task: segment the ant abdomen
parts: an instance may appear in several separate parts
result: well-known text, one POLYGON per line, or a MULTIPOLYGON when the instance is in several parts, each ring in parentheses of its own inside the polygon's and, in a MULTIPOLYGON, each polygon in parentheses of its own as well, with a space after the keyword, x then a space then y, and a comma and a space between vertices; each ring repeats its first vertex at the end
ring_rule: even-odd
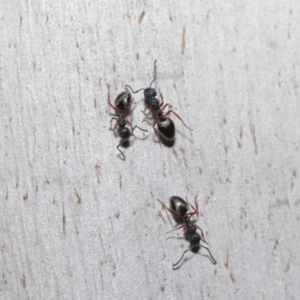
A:
POLYGON ((157 124, 157 126, 160 136, 164 138, 165 140, 170 141, 174 141, 175 137, 175 127, 174 123, 170 118, 166 117, 164 120, 160 120, 157 124))
POLYGON ((132 101, 132 97, 129 91, 124 91, 117 96, 115 100, 115 105, 117 109, 117 110, 122 111, 130 110, 130 106, 132 101))
POLYGON ((181 216, 183 216, 187 213, 188 209, 188 207, 187 203, 183 199, 178 196, 173 196, 170 198, 170 202, 171 208, 173 211, 175 213, 181 216))

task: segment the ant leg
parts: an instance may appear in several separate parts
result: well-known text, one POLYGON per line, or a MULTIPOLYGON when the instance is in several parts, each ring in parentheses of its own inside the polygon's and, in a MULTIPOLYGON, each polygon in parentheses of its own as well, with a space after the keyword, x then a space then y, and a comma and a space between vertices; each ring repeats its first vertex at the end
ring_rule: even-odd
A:
POLYGON ((168 103, 167 102, 164 106, 164 99, 162 94, 159 90, 160 97, 162 100, 163 101, 159 104, 161 108, 161 110, 164 110, 168 105, 170 109, 171 107, 172 106, 168 103))
POLYGON ((195 225, 196 228, 200 230, 202 238, 203 241, 207 244, 208 244, 205 239, 202 229, 197 225, 195 225))
POLYGON ((160 148, 161 146, 162 148, 161 143, 158 132, 157 131, 155 128, 155 126, 158 122, 159 121, 157 118, 156 120, 153 124, 153 128, 158 139, 158 141, 160 145, 160 148))
POLYGON ((170 109, 171 107, 172 106, 168 103, 167 103, 160 109, 163 110, 164 110, 168 105, 170 109))
POLYGON ((156 114, 155 110, 150 106, 146 106, 144 110, 142 111, 145 116, 144 120, 141 122, 143 122, 148 119, 150 119, 149 116, 151 113, 155 116, 156 114), (147 113, 145 112, 147 108, 148 110, 149 108, 149 112, 147 113))
POLYGON ((112 119, 111 117, 110 126, 109 130, 115 130, 117 126, 118 122, 117 124, 118 120, 118 118, 117 117, 113 117, 112 119), (114 129, 111 128, 111 127, 112 123, 111 125, 112 121, 116 121, 114 129))
POLYGON ((117 146, 117 148, 123 157, 124 162, 125 160, 125 156, 123 152, 118 148, 123 144, 124 140, 121 140, 120 144, 117 146))
POLYGON ((192 131, 194 129, 189 128, 178 114, 172 110, 169 110, 165 115, 165 117, 171 113, 173 113, 180 121, 181 119, 182 124, 183 123, 185 127, 192 131))
POLYGON ((166 210, 167 208, 167 210, 173 217, 177 218, 181 217, 179 215, 175 213, 166 206, 161 200, 157 199, 163 206, 166 210))
POLYGON ((159 91, 160 97, 162 101, 160 105, 161 106, 163 106, 164 102, 164 99, 162 93, 160 91, 159 89, 159 91))
POLYGON ((108 92, 108 103, 116 112, 117 110, 115 106, 114 107, 110 100, 110 88, 109 84, 107 84, 108 92))
POLYGON ((167 209, 169 212, 170 213, 174 216, 178 216, 172 212, 161 200, 157 199, 161 204, 162 204, 163 208, 167 209))
POLYGON ((144 111, 148 108, 144 108, 146 109, 143 111, 142 111, 145 116, 144 120, 141 122, 143 122, 147 119, 149 118, 149 114, 153 112, 151 110, 147 113, 144 111))
POLYGON ((178 230, 187 226, 184 224, 172 230, 167 232, 168 233, 178 230))
POLYGON ((195 200, 195 204, 196 208, 187 201, 187 203, 193 210, 193 212, 189 213, 189 215, 190 217, 194 215, 195 214, 198 216, 199 215, 198 204, 195 200))
POLYGON ((131 123, 132 122, 130 122, 127 120, 125 120, 126 124, 130 126, 131 127, 131 131, 133 131, 133 127, 131 123))

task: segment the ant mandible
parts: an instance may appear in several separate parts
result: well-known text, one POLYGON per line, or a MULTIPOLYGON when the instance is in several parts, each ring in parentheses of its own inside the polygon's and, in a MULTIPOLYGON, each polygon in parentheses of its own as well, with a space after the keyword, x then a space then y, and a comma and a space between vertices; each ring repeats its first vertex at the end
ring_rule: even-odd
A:
POLYGON ((207 245, 202 229, 198 225, 194 225, 190 218, 197 213, 198 216, 198 205, 195 199, 195 204, 196 208, 192 205, 185 201, 181 198, 177 196, 172 196, 170 199, 170 210, 161 200, 157 199, 163 206, 175 219, 175 220, 180 221, 182 225, 166 233, 183 228, 184 228, 185 232, 185 237, 190 243, 189 249, 185 250, 177 263, 173 264, 173 268, 180 263, 184 256, 186 252, 191 251, 196 248, 202 247, 206 249, 210 255, 210 259, 213 264, 217 263, 211 254, 208 248, 200 244, 201 238, 207 245), (188 213, 189 205, 193 210, 192 212, 188 213), (200 229, 201 235, 196 232, 197 229, 200 229))
POLYGON ((171 109, 165 113, 163 111, 166 107, 171 105, 167 102, 164 106, 163 95, 160 93, 161 100, 162 98, 162 103, 159 103, 159 99, 156 98, 158 92, 153 88, 150 87, 157 78, 156 68, 156 64, 157 60, 154 60, 154 78, 151 82, 149 88, 142 88, 136 91, 134 91, 129 85, 125 85, 125 87, 130 89, 134 94, 140 92, 138 91, 144 90, 144 96, 146 105, 150 110, 154 115, 156 120, 153 124, 153 128, 157 136, 159 136, 155 128, 156 123, 160 135, 167 141, 172 142, 175 138, 175 126, 173 121, 167 116, 172 113, 184 124, 184 126, 190 130, 193 130, 187 126, 179 115, 171 109))
MULTIPOLYGON (((132 125, 129 121, 125 119, 132 111, 131 106, 133 99, 131 95, 127 90, 121 93, 116 97, 115 102, 115 106, 111 103, 110 98, 110 88, 109 84, 107 84, 108 90, 108 103, 111 108, 113 108, 116 113, 116 116, 111 118, 110 124, 114 121, 116 122, 113 130, 115 130, 118 125, 118 133, 121 138, 121 141, 117 147, 117 148, 123 157, 123 160, 125 160, 125 156, 124 154, 119 148, 123 143, 129 139, 131 135, 135 135, 133 133, 136 127, 143 131, 148 131, 143 129, 136 125, 133 128, 132 125), (131 128, 131 132, 130 129, 125 125, 129 125, 131 128)), ((112 129, 111 126, 110 129, 112 129)))

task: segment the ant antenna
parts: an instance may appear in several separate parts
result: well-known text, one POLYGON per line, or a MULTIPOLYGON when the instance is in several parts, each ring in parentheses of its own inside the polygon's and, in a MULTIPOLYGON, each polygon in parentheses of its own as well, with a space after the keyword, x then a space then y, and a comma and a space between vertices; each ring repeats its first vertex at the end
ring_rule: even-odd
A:
POLYGON ((157 60, 155 60, 154 63, 154 78, 150 84, 150 89, 152 84, 157 78, 156 65, 157 60))
POLYGON ((183 258, 186 252, 190 251, 192 248, 188 248, 190 249, 185 250, 182 255, 180 259, 177 263, 173 264, 172 267, 174 267, 180 263, 180 262, 183 258))
POLYGON ((121 154, 123 158, 124 162, 125 160, 125 155, 124 154, 119 148, 123 143, 124 142, 122 139, 121 143, 117 146, 117 148, 121 154))
MULTIPOLYGON (((186 252, 190 251, 195 247, 196 247, 200 245, 194 245, 194 246, 184 251, 180 259, 177 263, 173 264, 172 267, 174 267, 180 263, 184 256, 186 252)), ((217 262, 213 257, 210 251, 207 247, 201 245, 199 246, 205 248, 208 251, 210 259, 213 264, 217 264, 217 262)))
MULTIPOLYGON (((120 143, 117 147, 118 150, 121 154, 123 158, 121 158, 125 161, 126 159, 124 154, 119 147, 123 145, 122 144, 126 141, 128 140, 126 139, 122 139, 120 143)), ((135 125, 132 130, 130 135, 135 137, 135 134, 134 136, 133 131, 136 129, 134 128, 138 128, 142 131, 146 132, 149 130, 145 130, 136 125, 135 125)))
POLYGON ((126 85, 125 86, 126 89, 129 88, 133 94, 137 93, 142 90, 144 90, 144 88, 142 88, 136 91, 132 91, 134 90, 130 87, 132 86, 126 85))
MULTIPOLYGON (((149 87, 151 88, 152 83, 157 79, 156 64, 157 60, 155 60, 154 63, 154 78, 151 82, 149 87)), ((126 89, 129 88, 133 94, 137 93, 142 90, 145 90, 145 88, 142 88, 136 91, 132 91, 134 90, 130 87, 132 86, 126 85, 125 86, 126 89)))

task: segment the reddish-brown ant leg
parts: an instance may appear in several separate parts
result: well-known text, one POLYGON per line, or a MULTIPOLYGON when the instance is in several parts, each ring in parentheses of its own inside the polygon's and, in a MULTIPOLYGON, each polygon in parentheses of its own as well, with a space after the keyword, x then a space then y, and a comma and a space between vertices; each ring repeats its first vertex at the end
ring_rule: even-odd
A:
POLYGON ((146 117, 144 119, 142 122, 144 122, 147 118, 148 120, 148 116, 150 113, 154 113, 150 110, 147 114, 145 111, 147 109, 146 107, 144 111, 142 111, 146 117))
POLYGON ((188 214, 191 216, 192 216, 196 214, 197 214, 197 217, 199 213, 198 209, 198 205, 196 201, 195 202, 196 209, 194 206, 187 202, 187 203, 193 210, 194 211, 188 214))
POLYGON ((184 227, 186 227, 186 225, 185 224, 181 225, 181 226, 176 228, 172 230, 167 232, 168 233, 178 230, 184 227))
POLYGON ((171 113, 173 113, 180 121, 181 119, 182 124, 183 123, 185 127, 192 131, 194 129, 189 128, 182 119, 179 115, 172 110, 169 110, 165 115, 165 117, 171 113))
POLYGON ((162 101, 160 105, 161 107, 164 103, 164 99, 162 94, 159 90, 160 97, 162 101))
POLYGON ((114 106, 113 105, 110 100, 110 88, 109 84, 107 84, 108 92, 108 103, 116 112, 117 110, 118 109, 114 106))
POLYGON ((117 126, 118 122, 117 124, 118 120, 118 118, 117 117, 113 117, 112 119, 111 117, 110 126, 109 130, 115 130, 117 126), (111 124, 114 119, 116 122, 114 129, 111 128, 111 125, 113 124, 111 124))
POLYGON ((166 210, 167 208, 167 210, 173 217, 177 218, 181 217, 179 215, 175 213, 166 206, 161 200, 157 199, 163 206, 166 210))
POLYGON ((159 91, 160 96, 162 100, 163 101, 159 104, 161 108, 161 110, 164 110, 168 105, 170 109, 171 107, 172 106, 168 103, 167 102, 164 106, 164 99, 162 93, 159 91))
POLYGON ((125 120, 126 124, 127 124, 131 127, 131 131, 133 131, 133 127, 131 123, 127 120, 125 120))
POLYGON ((158 141, 160 145, 160 147, 162 147, 158 132, 157 131, 155 128, 155 125, 158 123, 159 119, 156 119, 156 120, 153 125, 153 128, 158 139, 158 141))
POLYGON ((171 107, 172 106, 168 103, 167 103, 160 109, 163 110, 164 110, 168 105, 170 109, 171 107))
POLYGON ((205 239, 202 229, 197 225, 194 226, 199 229, 201 233, 203 241, 207 244, 208 244, 205 239))

